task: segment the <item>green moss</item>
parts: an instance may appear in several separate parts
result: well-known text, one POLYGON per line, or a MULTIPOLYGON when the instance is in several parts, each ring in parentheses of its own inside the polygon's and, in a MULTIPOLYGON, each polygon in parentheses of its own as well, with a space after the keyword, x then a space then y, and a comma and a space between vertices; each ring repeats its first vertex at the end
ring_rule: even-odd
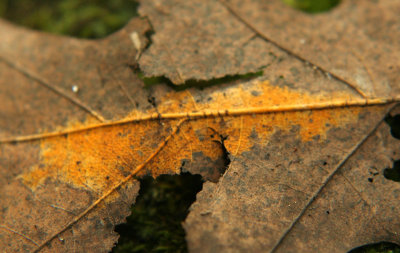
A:
POLYGON ((188 213, 189 206, 194 202, 196 194, 201 190, 202 186, 201 176, 186 173, 179 175, 163 175, 154 180, 150 177, 140 178, 141 188, 136 203, 132 208, 132 215, 128 217, 128 223, 117 226, 116 231, 121 235, 118 244, 112 251, 116 253, 151 252, 187 252, 186 242, 184 237, 185 233, 181 225, 188 213))
POLYGON ((282 0, 282 1, 291 6, 297 9, 310 13, 315 13, 327 11, 334 7, 340 3, 340 0, 282 0))
POLYGON ((137 3, 130 0, 114 0, 110 1, 106 0, 43 0, 39 1, 29 0, 0 0, 0 15, 4 18, 21 25, 35 29, 49 32, 57 34, 62 34, 85 38, 98 38, 103 37, 117 30, 130 20, 133 16, 137 16, 137 3))

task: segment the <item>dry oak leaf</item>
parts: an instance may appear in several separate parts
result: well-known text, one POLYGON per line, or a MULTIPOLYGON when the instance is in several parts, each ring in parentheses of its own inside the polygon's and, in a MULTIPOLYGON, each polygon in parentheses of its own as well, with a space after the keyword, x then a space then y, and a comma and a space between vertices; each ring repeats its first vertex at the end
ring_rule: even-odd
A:
MULTIPOLYGON (((271 55, 264 76, 245 82, 234 82, 201 90, 189 89, 178 92, 162 84, 145 89, 133 69, 146 44, 145 32, 150 28, 144 20, 135 19, 119 32, 102 40, 90 41, 54 36, 20 28, 0 21, 1 96, 0 139, 0 244, 9 252, 108 252, 118 239, 113 226, 124 221, 140 187, 135 177, 187 171, 200 174, 209 181, 204 186, 185 223, 189 248, 193 252, 261 252, 318 252, 322 251, 343 252, 361 244, 384 240, 399 243, 398 198, 400 184, 384 179, 381 169, 391 166, 392 159, 400 159, 395 147, 399 142, 389 135, 388 127, 382 121, 388 112, 397 113, 394 102, 399 101, 396 74, 381 82, 383 63, 365 72, 374 77, 373 89, 363 89, 366 84, 339 74, 321 62, 315 62, 314 56, 289 51, 277 42, 272 42, 249 20, 244 20, 233 3, 204 1, 222 12, 225 22, 237 22, 229 29, 248 29, 239 40, 260 45, 260 54, 246 54, 244 62, 256 62, 258 55, 271 55), (230 154, 230 166, 220 179, 219 174, 224 171, 224 147, 230 154), (379 172, 372 185, 367 179, 371 168, 378 168, 379 172)), ((211 74, 201 78, 177 65, 174 59, 171 70, 161 73, 173 80, 204 79, 238 73, 242 67, 211 74)), ((140 60, 151 66, 159 64, 156 54, 150 54, 164 28, 157 28, 155 16, 147 15, 155 30, 154 42, 140 60)), ((232 55, 217 54, 212 70, 221 68, 226 59, 242 60, 232 55)), ((383 48, 381 60, 397 54, 398 45, 388 46, 381 41, 383 48)), ((169 58, 181 53, 162 45, 169 58)), ((161 15, 164 6, 159 2, 152 8, 161 15)), ((373 4, 363 0, 360 8, 372 8, 373 4)), ((386 8, 393 8, 396 4, 380 4, 386 8)), ((348 76, 358 76, 350 68, 348 76)), ((202 4, 192 2, 193 10, 202 4)), ((280 12, 291 11, 280 5, 280 12)), ((397 68, 398 60, 391 68, 397 68)))

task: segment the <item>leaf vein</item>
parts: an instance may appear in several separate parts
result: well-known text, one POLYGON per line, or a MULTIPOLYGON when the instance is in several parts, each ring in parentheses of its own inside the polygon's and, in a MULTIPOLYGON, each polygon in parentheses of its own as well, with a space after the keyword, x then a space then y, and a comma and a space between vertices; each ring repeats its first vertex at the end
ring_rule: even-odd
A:
POLYGON ((0 139, 0 143, 7 143, 24 142, 37 140, 55 137, 100 128, 138 122, 156 120, 171 119, 192 119, 208 117, 234 116, 283 112, 315 110, 329 109, 360 106, 383 105, 396 102, 400 102, 400 96, 397 97, 385 98, 362 99, 349 101, 345 100, 341 100, 299 105, 278 105, 267 107, 260 107, 244 108, 228 110, 202 111, 177 113, 155 113, 144 116, 140 118, 129 118, 111 122, 106 122, 90 125, 83 127, 47 133, 19 136, 0 139))

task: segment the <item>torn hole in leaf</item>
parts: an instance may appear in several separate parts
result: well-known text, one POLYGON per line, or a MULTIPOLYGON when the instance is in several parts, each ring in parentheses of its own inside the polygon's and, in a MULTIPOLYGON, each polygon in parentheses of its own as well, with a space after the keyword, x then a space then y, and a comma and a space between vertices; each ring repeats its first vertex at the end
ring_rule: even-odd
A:
POLYGON ((180 91, 194 87, 196 88, 203 89, 209 87, 232 82, 240 80, 241 81, 246 81, 263 75, 263 71, 262 70, 255 72, 251 72, 246 74, 228 75, 221 78, 217 78, 209 80, 187 80, 184 84, 176 85, 171 82, 168 78, 161 76, 150 77, 146 77, 143 72, 138 72, 137 75, 142 79, 144 83, 146 88, 149 88, 156 85, 161 84, 166 84, 172 88, 176 91, 180 91))
POLYGON ((358 247, 348 252, 350 253, 400 253, 400 246, 396 244, 388 242, 378 242, 380 243, 369 244, 358 247))
POLYGON ((71 0, 47 0, 43 1, 27 0, 19 1, 5 0, 0 2, 0 16, 14 23, 30 28, 57 34, 62 34, 84 38, 100 38, 112 33, 120 29, 133 17, 138 16, 137 9, 139 4, 134 1, 130 1, 118 0, 114 1, 98 0, 87 1, 71 0))
MULTIPOLYGON (((389 114, 385 117, 385 121, 390 127, 390 131, 392 136, 397 139, 400 139, 400 114, 393 116, 389 114)), ((392 180, 398 182, 400 182, 400 160, 395 160, 393 163, 393 167, 391 168, 386 168, 384 171, 384 177, 387 179, 392 180)))
POLYGON ((328 11, 337 6, 340 2, 340 0, 282 0, 283 2, 292 7, 308 13, 316 13, 328 11))
POLYGON ((162 175, 154 179, 150 176, 146 176, 140 179, 140 191, 135 203, 132 207, 132 213, 127 219, 127 223, 118 225, 115 230, 120 236, 118 243, 112 252, 188 252, 185 237, 185 231, 183 230, 182 223, 185 219, 191 205, 196 199, 196 195, 201 189, 205 180, 214 182, 218 182, 219 178, 224 174, 230 163, 229 154, 223 142, 229 137, 224 136, 209 127, 207 133, 214 135, 215 139, 214 143, 220 146, 223 152, 221 160, 215 161, 215 166, 209 167, 209 161, 205 156, 193 157, 194 164, 187 166, 190 162, 182 161, 181 175, 162 175), (192 174, 186 171, 199 174, 192 174))
POLYGON ((185 233, 181 224, 185 219, 188 213, 188 209, 196 199, 196 195, 202 188, 203 183, 201 175, 193 175, 189 173, 183 173, 179 175, 161 175, 155 180, 149 176, 140 179, 140 191, 135 203, 132 207, 132 213, 127 219, 127 223, 118 225, 115 230, 120 236, 117 246, 113 248, 113 252, 187 252, 187 245, 185 239, 185 233))
POLYGON ((393 137, 397 139, 400 139, 400 114, 394 115, 396 116, 391 116, 389 113, 385 118, 385 122, 389 125, 391 129, 390 131, 393 137))
POLYGON ((225 173, 229 166, 231 162, 231 160, 229 156, 230 154, 228 150, 226 148, 224 141, 228 139, 228 136, 226 136, 220 135, 221 140, 220 144, 223 151, 224 166, 222 170, 221 171, 221 175, 225 174, 225 173))
POLYGON ((384 176, 385 178, 393 181, 400 182, 400 160, 395 160, 393 164, 393 168, 388 168, 384 169, 384 176))

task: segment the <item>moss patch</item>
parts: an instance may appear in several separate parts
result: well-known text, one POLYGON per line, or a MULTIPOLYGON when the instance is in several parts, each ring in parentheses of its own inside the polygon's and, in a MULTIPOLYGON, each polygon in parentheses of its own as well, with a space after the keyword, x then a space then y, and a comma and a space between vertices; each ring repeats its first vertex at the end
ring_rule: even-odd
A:
POLYGON ((116 253, 147 252, 187 252, 187 248, 185 238, 185 233, 181 224, 187 216, 190 205, 195 201, 196 195, 202 188, 202 184, 201 176, 184 173, 180 175, 162 175, 155 180, 150 177, 140 178, 141 186, 136 203, 132 208, 132 214, 128 218, 128 223, 117 226, 116 230, 121 236, 117 245, 112 251, 116 253))
POLYGON ((302 11, 310 13, 315 13, 324 12, 329 10, 336 6, 340 3, 340 0, 282 0, 282 1, 291 6, 302 11))
POLYGON ((39 1, 29 0, 0 0, 0 16, 12 22, 31 28, 57 34, 61 34, 85 38, 98 38, 103 37, 115 31, 124 26, 132 17, 137 16, 137 9, 138 3, 131 0, 115 0, 111 1, 105 0, 88 0, 84 1, 78 0, 43 0, 39 1))

